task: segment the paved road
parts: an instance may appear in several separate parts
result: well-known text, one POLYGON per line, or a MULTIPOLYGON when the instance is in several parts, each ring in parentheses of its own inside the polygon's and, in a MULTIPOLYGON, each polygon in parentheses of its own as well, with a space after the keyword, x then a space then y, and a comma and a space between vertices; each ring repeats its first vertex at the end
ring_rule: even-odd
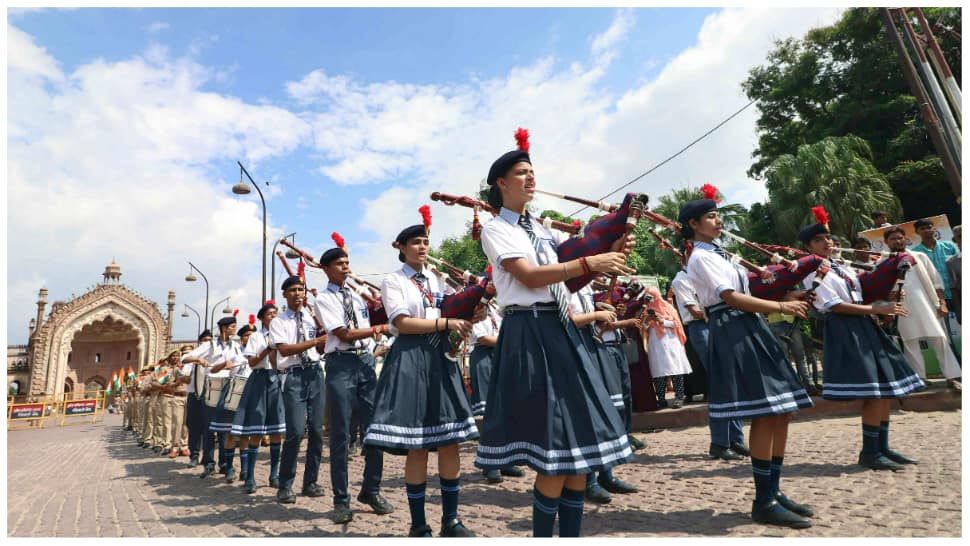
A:
MULTIPOLYGON (((583 523, 583 536, 961 536, 961 410, 938 412, 893 414, 891 436, 895 448, 921 459, 921 464, 896 474, 867 471, 854 464, 861 441, 859 417, 843 417, 793 422, 782 484, 788 495, 816 508, 815 526, 803 532, 753 525, 748 516, 753 493, 750 465, 712 461, 705 456, 708 441, 706 428, 697 427, 637 435, 649 444, 631 463, 616 470, 617 475, 639 486, 641 493, 615 497, 612 505, 587 505, 583 523)), ((104 423, 8 432, 7 534, 16 537, 47 536, 89 537, 354 536, 401 535, 407 532, 408 518, 401 457, 385 457, 385 494, 398 510, 390 516, 378 516, 354 500, 355 520, 341 527, 328 520, 332 498, 299 498, 295 505, 278 505, 268 482, 268 449, 262 447, 257 472, 260 489, 252 496, 218 479, 198 480, 199 468, 187 468, 184 458, 172 460, 156 457, 137 447, 130 434, 120 429, 120 416, 108 415, 104 423)), ((511 479, 500 485, 488 485, 473 468, 474 445, 462 448, 463 477, 460 514, 467 526, 483 536, 528 536, 531 531, 531 477, 511 479)), ((441 517, 437 478, 429 479, 427 516, 430 523, 441 517)), ((351 458, 352 495, 356 497, 363 458, 351 458)), ((321 485, 330 490, 326 450, 321 485)), ((296 483, 301 483, 302 458, 296 483)))

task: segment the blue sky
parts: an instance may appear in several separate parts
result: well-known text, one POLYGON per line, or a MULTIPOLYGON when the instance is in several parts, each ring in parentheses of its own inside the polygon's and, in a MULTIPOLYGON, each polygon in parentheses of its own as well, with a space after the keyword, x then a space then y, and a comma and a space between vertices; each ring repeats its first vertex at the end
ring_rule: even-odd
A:
MULTIPOLYGON (((762 62, 771 42, 832 21, 838 10, 688 9, 100 9, 48 10, 15 14, 8 21, 10 203, 8 263, 36 262, 28 271, 8 267, 8 337, 22 343, 37 290, 44 285, 56 300, 83 293, 113 256, 122 266, 129 284, 159 302, 174 288, 180 302, 201 308, 200 287, 182 281, 190 259, 213 279, 212 301, 229 294, 244 314, 259 305, 260 210, 256 196, 236 197, 228 189, 239 177, 236 161, 241 159, 257 180, 266 180, 271 238, 296 230, 299 243, 316 255, 330 246, 329 233, 339 230, 349 242, 355 271, 380 274, 397 266, 388 243, 403 226, 416 222, 416 209, 432 190, 471 194, 493 159, 514 145, 512 134, 518 126, 530 128, 540 186, 593 198, 627 181, 685 145, 747 102, 739 86, 748 69, 762 62), (31 251, 39 242, 63 259, 60 263, 31 251), (17 241, 20 233, 31 233, 32 243, 17 241)), ((744 175, 755 140, 753 108, 696 148, 631 188, 657 195, 678 187, 714 182, 733 200, 747 204, 764 196, 763 184, 744 175)), ((437 236, 457 235, 471 215, 434 204, 437 236)), ((194 337, 194 319, 176 323, 176 337, 194 337)), ((572 209, 569 205, 547 201, 539 206, 572 209)))

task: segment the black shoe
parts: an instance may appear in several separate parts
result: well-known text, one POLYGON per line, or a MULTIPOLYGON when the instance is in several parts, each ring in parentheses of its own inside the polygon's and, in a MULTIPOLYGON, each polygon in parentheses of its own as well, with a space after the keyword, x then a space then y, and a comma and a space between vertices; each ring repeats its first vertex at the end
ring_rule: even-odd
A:
POLYGON ((375 514, 384 515, 394 512, 394 506, 379 493, 364 493, 362 492, 358 495, 357 500, 370 506, 373 510, 375 514))
POLYGON ((729 461, 734 460, 742 460, 743 458, 741 455, 730 448, 711 444, 709 450, 709 454, 712 458, 725 460, 729 461))
POLYGON ((279 481, 278 477, 274 476, 270 476, 269 479, 269 485, 270 487, 279 488, 279 481))
POLYGON ((504 481, 503 477, 498 469, 491 469, 483 471, 483 474, 488 483, 494 484, 501 483, 504 481))
POLYGON ((225 475, 225 482, 229 484, 236 480, 236 472, 234 468, 229 468, 225 475))
POLYGON ((598 504, 606 504, 610 503, 612 499, 610 493, 597 483, 593 483, 595 484, 589 485, 585 488, 585 499, 590 502, 598 504))
POLYGON ((611 482, 600 476, 597 480, 600 486, 601 486, 607 491, 611 493, 622 494, 629 494, 637 491, 637 488, 630 484, 624 481, 614 477, 611 482))
POLYGON ((202 480, 203 479, 211 475, 215 472, 215 470, 214 466, 210 465, 206 465, 204 468, 203 473, 199 476, 202 480))
POLYGON ((646 447, 645 443, 640 440, 631 434, 627 434, 628 441, 634 451, 640 450, 646 447))
POLYGON ((144 443, 143 441, 139 441, 137 444, 137 447, 144 447, 144 443))
POLYGON ((353 514, 350 509, 348 504, 335 504, 331 518, 334 523, 339 524, 349 523, 353 518, 353 514))
POLYGON ((731 446, 731 450, 744 457, 750 456, 750 449, 742 443, 738 442, 732 442, 731 446))
POLYGON ((525 472, 521 468, 514 466, 503 468, 500 471, 501 475, 505 476, 516 477, 525 477, 525 472))
POLYGON ((296 496, 290 488, 280 488, 277 493, 276 497, 278 503, 285 504, 294 504, 296 501, 296 496))
POLYGON ((474 533, 462 524, 460 520, 456 519, 449 520, 451 521, 443 523, 438 536, 452 538, 473 538, 477 536, 474 533))
POLYGON ((250 481, 245 483, 245 493, 248 494, 254 494, 257 490, 257 486, 255 482, 254 481, 250 481))
POLYGON ((670 406, 671 408, 678 409, 684 406, 684 400, 682 399, 674 399, 670 406))
POLYGON ((162 448, 163 447, 155 445, 157 446, 152 447, 152 451, 157 454, 161 453, 162 452, 162 448))
POLYGON ((425 524, 417 527, 411 527, 408 537, 433 537, 432 531, 431 527, 425 524))
POLYGON ((864 467, 874 470, 885 470, 898 471, 904 469, 904 466, 893 461, 879 453, 872 454, 860 453, 858 461, 858 464, 864 467))
POLYGON ((916 465, 920 462, 905 455, 891 449, 888 449, 881 452, 885 457, 894 462, 898 464, 906 465, 907 464, 916 465))
POLYGON ((816 514, 809 506, 795 502, 779 491, 776 493, 775 498, 781 506, 798 515, 805 517, 812 517, 816 514))
POLYGON ((316 483, 312 483, 304 486, 301 492, 301 495, 309 497, 317 497, 324 496, 324 491, 316 483))
POLYGON ((760 506, 753 502, 751 515, 753 520, 758 523, 782 526, 797 529, 807 528, 812 526, 811 522, 805 518, 785 508, 777 500, 772 500, 770 503, 760 506))

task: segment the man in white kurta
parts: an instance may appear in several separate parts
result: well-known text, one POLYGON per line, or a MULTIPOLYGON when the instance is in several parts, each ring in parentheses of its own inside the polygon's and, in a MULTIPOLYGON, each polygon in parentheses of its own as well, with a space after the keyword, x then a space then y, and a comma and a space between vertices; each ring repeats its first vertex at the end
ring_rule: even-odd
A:
MULTIPOLYGON (((903 286, 904 295, 903 304, 910 314, 906 317, 898 316, 898 327, 900 336, 903 341, 905 357, 921 379, 926 379, 925 363, 919 340, 925 341, 937 356, 942 372, 947 379, 954 379, 962 376, 961 367, 947 340, 947 334, 941 322, 947 313, 941 314, 940 302, 943 301, 943 282, 928 256, 919 252, 912 252, 916 262, 906 276, 903 286)), ((887 230, 886 245, 894 252, 905 250, 906 240, 902 231, 887 230)))

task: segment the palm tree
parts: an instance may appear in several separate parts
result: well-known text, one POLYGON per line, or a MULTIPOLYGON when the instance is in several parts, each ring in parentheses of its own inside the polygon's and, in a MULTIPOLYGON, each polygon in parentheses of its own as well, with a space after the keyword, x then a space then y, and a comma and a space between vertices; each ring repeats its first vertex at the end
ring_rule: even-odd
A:
POLYGON ((842 137, 828 137, 816 143, 799 146, 796 155, 787 154, 777 158, 766 171, 769 204, 779 238, 784 241, 794 241, 799 230, 815 221, 810 208, 822 204, 828 213, 831 233, 853 240, 857 232, 872 227, 869 215, 875 209, 887 210, 891 217, 899 218, 902 206, 884 176, 871 163, 872 153, 867 141, 853 135, 842 137))

